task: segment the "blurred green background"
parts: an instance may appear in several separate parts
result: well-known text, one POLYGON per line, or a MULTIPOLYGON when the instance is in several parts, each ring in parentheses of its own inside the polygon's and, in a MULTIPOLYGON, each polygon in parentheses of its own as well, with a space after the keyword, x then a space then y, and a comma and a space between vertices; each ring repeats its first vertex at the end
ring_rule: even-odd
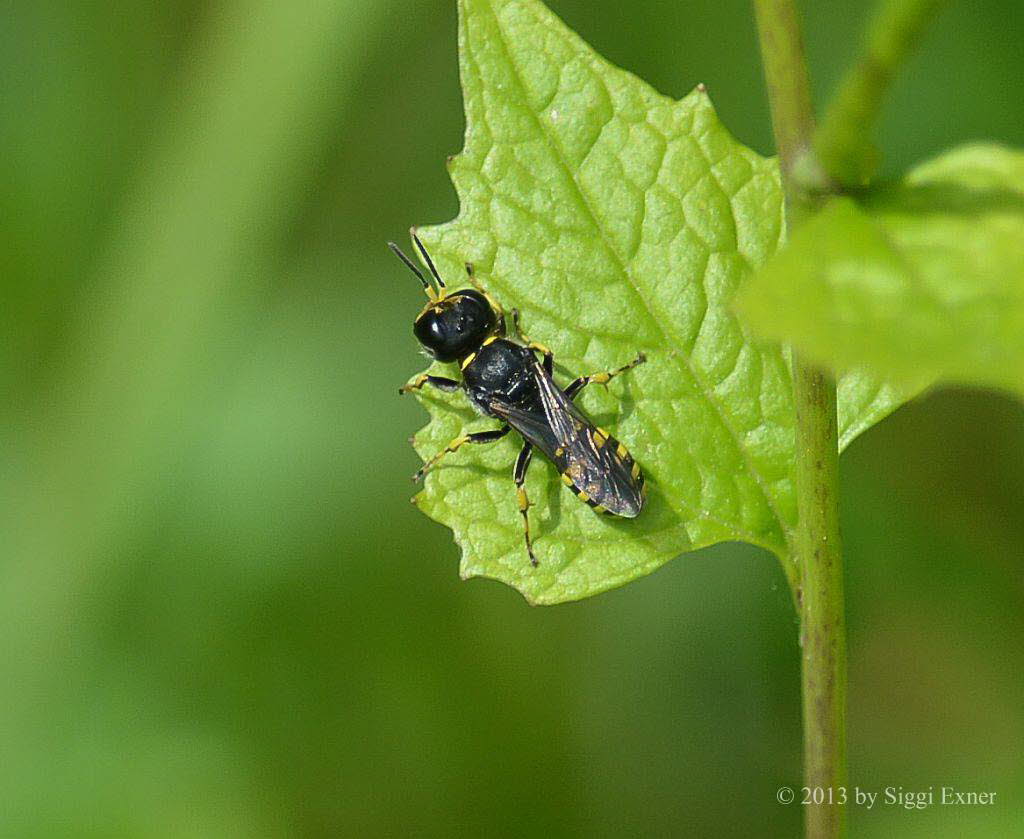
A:
MULTIPOLYGON (((416 459, 406 440, 426 415, 394 389, 422 367, 409 327, 420 303, 415 284, 383 246, 415 224, 447 220, 458 210, 442 161, 462 144, 452 0, 8 3, 0 40, 0 201, 3 304, 0 316, 0 836, 171 837, 274 836, 797 836, 801 808, 775 802, 778 786, 800 786, 798 659, 794 615, 777 561, 750 546, 722 545, 676 561, 641 582, 577 605, 535 609, 496 582, 459 582, 452 538, 408 504, 416 459)), ((852 809, 853 836, 1024 836, 1024 408, 993 393, 943 392, 922 398, 858 440, 843 459, 850 655, 850 782, 865 789, 954 787, 998 793, 992 806, 852 809)), ((1020 0, 978 0, 949 7, 897 85, 880 130, 889 173, 959 142, 986 137, 1024 146, 1020 0)), ((773 147, 747 2, 554 0, 549 4, 603 54, 676 97, 705 81, 727 126, 763 154, 773 147)), ((806 4, 806 36, 820 102, 854 52, 866 4, 806 4)))

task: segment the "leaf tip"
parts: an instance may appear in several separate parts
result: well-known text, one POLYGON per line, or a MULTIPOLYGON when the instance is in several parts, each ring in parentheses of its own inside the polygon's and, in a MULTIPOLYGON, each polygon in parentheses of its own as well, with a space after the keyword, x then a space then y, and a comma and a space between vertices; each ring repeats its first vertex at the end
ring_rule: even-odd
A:
POLYGON ((696 85, 691 91, 680 100, 680 103, 692 109, 697 112, 709 115, 714 121, 716 129, 724 128, 718 120, 718 116, 707 87, 705 83, 701 82, 696 85))

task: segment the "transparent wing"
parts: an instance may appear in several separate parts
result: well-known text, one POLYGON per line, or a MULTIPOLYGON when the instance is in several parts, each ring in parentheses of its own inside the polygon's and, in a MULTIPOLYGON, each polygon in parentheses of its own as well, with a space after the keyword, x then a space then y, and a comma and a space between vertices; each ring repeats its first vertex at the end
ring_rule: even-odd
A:
POLYGON ((577 494, 593 506, 599 506, 614 514, 631 517, 638 514, 643 504, 643 479, 630 454, 616 439, 595 428, 537 362, 534 367, 534 374, 538 387, 542 412, 525 410, 500 401, 492 401, 491 408, 551 460, 577 494))

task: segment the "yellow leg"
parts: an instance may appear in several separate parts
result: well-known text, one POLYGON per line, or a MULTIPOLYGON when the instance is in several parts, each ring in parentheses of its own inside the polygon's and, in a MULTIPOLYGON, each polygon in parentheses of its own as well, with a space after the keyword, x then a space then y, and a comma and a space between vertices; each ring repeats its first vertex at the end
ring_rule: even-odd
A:
POLYGON ((502 438, 509 432, 509 425, 499 429, 465 434, 454 439, 442 450, 428 460, 424 464, 413 476, 412 480, 417 481, 423 478, 426 473, 437 465, 447 455, 455 452, 465 444, 469 443, 476 444, 492 442, 502 438))
POLYGON ((527 549, 531 564, 535 567, 539 564, 532 547, 532 541, 528 513, 530 505, 525 487, 518 487, 517 494, 519 509, 523 519, 525 540, 527 549))
POLYGON ((535 567, 539 564, 532 547, 532 541, 529 522, 528 511, 530 504, 524 484, 527 470, 532 458, 532 446, 528 441, 522 448, 514 466, 513 475, 517 490, 517 498, 519 510, 523 520, 525 540, 527 549, 531 564, 535 567))
POLYGON ((545 368, 550 375, 553 361, 553 353, 546 345, 532 340, 523 332, 520 325, 518 309, 513 309, 511 313, 513 324, 516 334, 525 345, 530 349, 541 353, 544 357, 545 368))
MULTIPOLYGON (((503 308, 497 300, 486 290, 475 276, 474 267, 472 263, 466 261, 465 266, 468 278, 472 286, 483 295, 494 310, 498 315, 501 324, 504 324, 504 318, 505 314, 503 308)), ((504 334, 504 326, 502 326, 502 334, 504 334)))
POLYGON ((400 395, 420 389, 425 385, 428 379, 428 374, 420 374, 411 382, 399 388, 399 393, 400 395))
POLYGON ((639 353, 635 359, 629 363, 613 370, 579 377, 575 380, 565 389, 565 393, 572 399, 581 390, 589 384, 596 383, 605 385, 613 378, 632 369, 646 361, 646 357, 643 353, 639 353))
POLYGON ((428 384, 445 392, 454 392, 460 388, 460 383, 452 379, 425 374, 420 374, 411 382, 399 388, 400 395, 420 389, 428 384))

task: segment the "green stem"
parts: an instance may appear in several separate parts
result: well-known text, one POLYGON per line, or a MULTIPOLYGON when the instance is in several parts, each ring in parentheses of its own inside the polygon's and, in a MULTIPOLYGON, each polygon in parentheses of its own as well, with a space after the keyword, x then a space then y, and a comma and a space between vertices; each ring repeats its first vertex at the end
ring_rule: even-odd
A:
MULTIPOLYGON (((802 573, 802 588, 800 592, 805 785, 813 789, 819 787, 839 797, 839 787, 846 787, 845 728, 846 686, 846 653, 842 557, 838 517, 838 444, 835 382, 829 374, 794 357, 793 369, 797 422, 796 480, 799 521, 795 546, 802 573)), ((844 830, 844 806, 826 803, 807 805, 805 816, 807 837, 838 837, 844 830)))
POLYGON ((754 0, 764 71, 772 117, 773 129, 782 172, 787 201, 787 222, 794 207, 806 203, 799 180, 794 177, 794 172, 811 150, 811 141, 814 130, 814 116, 811 101, 809 80, 799 21, 795 5, 785 0, 754 0))
POLYGON ((899 66, 918 43, 927 24, 945 0, 887 0, 877 10, 868 28, 861 57, 845 74, 814 138, 814 147, 823 166, 836 181, 847 187, 863 187, 875 172, 879 155, 870 138, 869 128, 877 118, 886 93, 899 66))
MULTIPOLYGON (((826 803, 846 784, 845 749, 846 666, 842 560, 838 523, 838 443, 835 382, 828 373, 794 356, 793 369, 796 416, 796 486, 799 519, 793 546, 800 578, 797 601, 800 605, 805 786, 823 789, 825 803, 804 805, 806 836, 810 839, 831 839, 844 834, 844 806, 826 803)), ((787 226, 791 231, 808 215, 817 197, 828 189, 826 180, 816 177, 809 184, 808 173, 820 173, 811 147, 814 125, 806 61, 804 55, 799 22, 793 0, 754 0, 771 111, 786 197, 787 226)))

